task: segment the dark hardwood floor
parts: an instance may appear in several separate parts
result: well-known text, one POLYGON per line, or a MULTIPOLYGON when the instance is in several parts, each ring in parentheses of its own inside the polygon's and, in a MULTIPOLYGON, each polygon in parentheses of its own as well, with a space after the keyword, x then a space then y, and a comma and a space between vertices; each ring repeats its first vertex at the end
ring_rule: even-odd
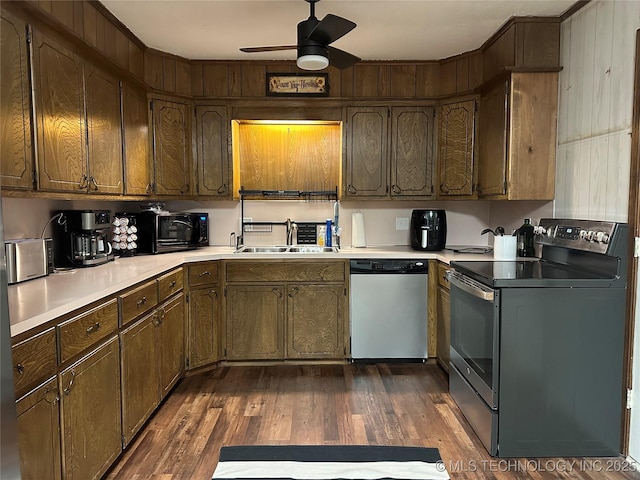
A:
POLYGON ((223 367, 186 378, 180 383, 106 476, 110 479, 158 479, 167 480, 190 479, 210 479, 217 463, 220 447, 226 445, 261 444, 363 444, 437 447, 452 479, 601 479, 616 480, 640 478, 640 473, 618 471, 629 468, 623 458, 581 459, 497 459, 490 457, 463 417, 448 393, 446 375, 431 361, 426 364, 237 366, 223 367))

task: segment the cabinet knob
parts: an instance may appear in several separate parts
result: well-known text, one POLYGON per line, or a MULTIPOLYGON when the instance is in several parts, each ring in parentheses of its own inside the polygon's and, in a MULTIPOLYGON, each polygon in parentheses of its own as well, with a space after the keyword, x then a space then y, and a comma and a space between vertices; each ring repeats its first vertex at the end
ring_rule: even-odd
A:
POLYGON ((173 289, 176 285, 176 281, 174 280, 172 281, 171 281, 169 285, 170 289, 173 289))
POLYGON ((181 194, 185 194, 189 192, 189 184, 184 184, 180 189, 179 193, 181 194))
POLYGON ((227 185, 226 184, 222 184, 217 190, 218 195, 219 194, 223 194, 226 193, 227 189, 227 185))
POLYGON ((298 292, 299 291, 298 287, 292 287, 289 291, 288 296, 291 298, 295 296, 298 292))
POLYGON ((25 367, 20 363, 17 363, 15 367, 15 369, 19 375, 23 375, 25 367))
POLYGON ((401 188, 394 184, 391 188, 393 193, 398 194, 399 194, 403 191, 402 190, 401 188))
POLYGON ((351 185, 348 185, 347 188, 347 192, 351 194, 355 194, 357 193, 357 189, 351 185))
POLYGON ((59 392, 57 388, 51 389, 47 388, 44 393, 44 400, 48 403, 54 405, 56 405, 60 399, 59 392))
POLYGON ((213 299, 215 299, 217 298, 217 294, 216 290, 212 289, 210 289, 208 293, 209 297, 213 299))
POLYGON ((146 193, 148 194, 152 193, 153 189, 153 186, 150 182, 148 185, 147 183, 146 189, 146 193))
POLYGON ((147 302, 147 300, 146 296, 143 296, 139 301, 138 299, 137 306, 139 307, 143 305, 147 302))
POLYGON ((272 290, 275 295, 279 298, 283 298, 283 294, 281 290, 278 288, 274 287, 272 290))

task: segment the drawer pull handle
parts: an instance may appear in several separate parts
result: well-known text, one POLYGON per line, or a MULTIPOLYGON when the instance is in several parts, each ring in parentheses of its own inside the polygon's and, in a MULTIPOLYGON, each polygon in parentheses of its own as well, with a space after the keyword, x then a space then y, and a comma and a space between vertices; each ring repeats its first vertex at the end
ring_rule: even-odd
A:
POLYGON ((21 363, 17 363, 15 367, 15 369, 19 375, 23 375, 25 368, 21 363))
POLYGON ((143 296, 139 301, 138 299, 137 306, 139 307, 143 305, 147 302, 147 300, 146 296, 143 296))
POLYGON ((208 271, 204 271, 200 273, 199 276, 202 277, 206 275, 206 276, 210 276, 212 274, 208 271))
POLYGON ((173 289, 176 285, 177 282, 174 280, 172 281, 171 281, 169 285, 170 289, 173 289))
POLYGON ((281 290, 278 288, 274 287, 272 290, 275 295, 279 298, 283 298, 283 294, 281 290))
POLYGON ((90 326, 86 329, 86 334, 88 335, 92 333, 97 332, 100 328, 101 326, 99 322, 96 322, 94 325, 90 326))
POLYGON ((71 392, 72 387, 74 383, 75 377, 75 371, 73 368, 70 373, 71 373, 71 379, 68 385, 63 391, 63 392, 65 395, 69 395, 71 392))

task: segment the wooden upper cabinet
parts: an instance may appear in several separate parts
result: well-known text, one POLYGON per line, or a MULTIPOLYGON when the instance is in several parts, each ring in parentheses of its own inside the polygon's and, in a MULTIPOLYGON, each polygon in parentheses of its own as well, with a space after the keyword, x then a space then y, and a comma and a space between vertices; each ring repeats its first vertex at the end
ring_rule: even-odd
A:
POLYGON ((442 105, 439 120, 439 136, 438 145, 439 149, 438 168, 438 197, 473 198, 477 196, 475 189, 477 170, 474 165, 475 121, 475 115, 476 103, 474 99, 469 101, 455 102, 442 105))
POLYGON ((152 169, 150 153, 149 121, 148 116, 149 109, 146 94, 123 84, 122 91, 122 113, 124 156, 124 193, 130 195, 146 195, 152 192, 152 169))
POLYGON ((38 175, 38 188, 44 190, 78 192, 86 189, 88 185, 86 166, 85 112, 83 78, 83 63, 80 57, 59 43, 39 32, 34 30, 32 50, 33 87, 34 93, 38 175))
POLYGON ((86 113, 87 117, 88 163, 88 193, 123 194, 123 171, 120 103, 120 82, 115 78, 90 64, 85 64, 86 113))
POLYGON ((226 106, 197 106, 195 116, 196 120, 196 163, 197 173, 196 194, 201 195, 209 195, 221 198, 232 198, 232 182, 228 148, 228 124, 226 106))
POLYGON ((390 193, 392 197, 411 197, 415 196, 428 197, 434 194, 433 181, 433 147, 434 125, 434 109, 430 107, 393 107, 391 119, 392 138, 391 143, 392 156, 391 161, 391 184, 390 193))
POLYGON ((389 112, 387 107, 347 107, 346 146, 347 150, 346 157, 345 198, 368 197, 385 197, 388 193, 388 118, 389 112))
POLYGON ((161 195, 187 195, 191 193, 191 180, 190 157, 187 139, 190 138, 189 133, 190 124, 188 114, 190 109, 187 104, 157 99, 152 99, 153 134, 153 150, 155 173, 155 193, 161 195))
POLYGON ((554 199, 555 179, 555 164, 558 76, 558 72, 510 73, 510 76, 482 94, 479 109, 479 151, 478 194, 483 197, 514 200, 550 200, 554 199))
POLYGON ((0 186, 5 187, 24 189, 32 189, 34 182, 33 176, 34 172, 32 149, 30 109, 30 96, 26 27, 25 23, 0 9, 0 47, 2 51, 0 69, 2 73, 2 81, 0 85, 0 116, 3 120, 0 124, 0 186))

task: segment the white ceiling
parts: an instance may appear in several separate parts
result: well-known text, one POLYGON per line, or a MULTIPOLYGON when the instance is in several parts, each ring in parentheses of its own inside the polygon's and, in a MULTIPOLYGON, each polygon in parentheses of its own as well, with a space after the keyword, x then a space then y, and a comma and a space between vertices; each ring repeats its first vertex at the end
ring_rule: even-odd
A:
MULTIPOLYGON (((559 16, 573 4, 575 0, 323 0, 316 4, 316 18, 321 19, 328 13, 344 17, 356 23, 357 27, 332 45, 367 60, 437 60, 478 48, 512 16, 559 16)), ((295 51, 287 51, 264 53, 241 53, 239 47, 282 45, 296 45, 296 24, 309 17, 309 6, 304 0, 102 0, 103 5, 149 47, 190 59, 208 59, 233 60, 295 59, 295 51)))

